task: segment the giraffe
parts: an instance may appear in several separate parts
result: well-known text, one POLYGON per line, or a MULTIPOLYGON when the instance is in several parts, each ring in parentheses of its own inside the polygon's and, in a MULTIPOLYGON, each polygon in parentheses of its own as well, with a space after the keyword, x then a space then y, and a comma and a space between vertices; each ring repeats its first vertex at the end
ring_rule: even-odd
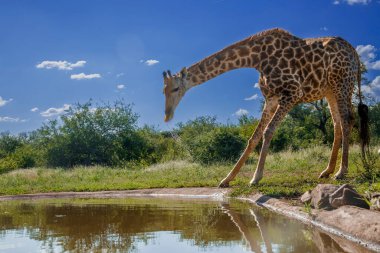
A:
POLYGON ((362 140, 362 152, 368 143, 368 107, 362 103, 362 98, 360 90, 360 62, 359 57, 354 48, 346 41, 339 37, 328 37, 301 39, 282 29, 276 28, 258 33, 231 45, 212 55, 207 57, 187 68, 183 68, 179 73, 172 75, 170 71, 164 72, 165 116, 164 122, 167 122, 172 119, 175 109, 186 92, 190 89, 228 71, 240 68, 254 68, 260 73, 259 86, 265 100, 262 116, 246 147, 241 156, 230 172, 220 183, 219 187, 228 187, 230 181, 234 179, 254 148, 258 145, 259 141, 263 139, 262 145, 256 169, 250 184, 257 184, 263 176, 264 165, 270 143, 276 128, 291 109, 297 104, 314 101, 326 98, 334 124, 334 139, 328 165, 322 172, 319 177, 327 177, 334 172, 336 166, 338 151, 342 147, 342 155, 339 169, 335 175, 334 179, 342 179, 347 172, 348 168, 349 136, 353 124, 352 99, 355 83, 358 83, 359 101, 358 111, 361 121, 360 129, 362 140))

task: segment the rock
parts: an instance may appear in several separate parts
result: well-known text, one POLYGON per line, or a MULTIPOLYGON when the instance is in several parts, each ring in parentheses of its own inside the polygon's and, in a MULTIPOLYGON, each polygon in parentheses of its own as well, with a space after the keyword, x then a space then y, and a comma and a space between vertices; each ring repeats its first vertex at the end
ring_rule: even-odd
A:
MULTIPOLYGON (((368 204, 361 195, 356 192, 350 185, 346 184, 339 187, 335 185, 329 184, 318 184, 312 191, 308 191, 304 193, 301 197, 301 201, 304 203, 309 203, 313 208, 329 210, 338 208, 345 205, 350 205, 359 207, 369 209, 369 205, 368 204)), ((380 193, 379 195, 378 202, 380 202, 380 193)))
POLYGON ((371 201, 370 199, 371 205, 370 209, 372 210, 379 211, 380 211, 380 193, 372 193, 371 196, 371 201))
POLYGON ((346 184, 345 184, 340 187, 333 193, 330 196, 330 203, 333 208, 338 208, 341 206, 346 205, 350 205, 359 207, 367 209, 369 209, 369 205, 368 204, 361 195, 354 190, 350 185, 346 184))
POLYGON ((311 190, 310 190, 306 192, 301 196, 301 197, 300 199, 302 203, 310 203, 312 198, 311 195, 311 190))
MULTIPOLYGON (((380 245, 380 217, 378 212, 352 206, 347 205, 331 211, 320 211, 318 216, 315 217, 315 221, 320 222, 329 227, 337 229, 346 233, 346 235, 351 235, 360 238, 361 241, 375 244, 380 245)), ((359 252, 364 252, 362 251, 356 251, 359 252)))
POLYGON ((318 184, 311 192, 311 206, 318 209, 322 209, 329 210, 333 209, 333 208, 330 203, 330 195, 334 193, 339 187, 335 185, 329 184, 318 184))

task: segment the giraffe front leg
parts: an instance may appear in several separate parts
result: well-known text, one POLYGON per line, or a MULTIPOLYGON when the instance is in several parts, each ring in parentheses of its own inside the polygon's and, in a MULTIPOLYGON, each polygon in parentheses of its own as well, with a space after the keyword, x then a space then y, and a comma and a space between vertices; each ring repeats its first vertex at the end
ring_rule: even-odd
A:
POLYGON ((263 142, 257 167, 253 177, 251 181, 250 180, 250 185, 252 185, 256 184, 262 179, 265 161, 268 153, 270 143, 276 128, 290 110, 293 106, 293 102, 292 104, 287 104, 279 105, 275 113, 267 127, 264 132, 263 137, 263 142))
POLYGON ((233 180, 236 176, 254 148, 256 147, 260 140, 264 129, 267 125, 269 121, 274 113, 274 111, 278 104, 278 100, 275 98, 269 98, 265 103, 261 119, 253 134, 249 140, 246 148, 237 162, 234 167, 224 179, 220 182, 219 187, 224 188, 229 186, 229 182, 233 180))

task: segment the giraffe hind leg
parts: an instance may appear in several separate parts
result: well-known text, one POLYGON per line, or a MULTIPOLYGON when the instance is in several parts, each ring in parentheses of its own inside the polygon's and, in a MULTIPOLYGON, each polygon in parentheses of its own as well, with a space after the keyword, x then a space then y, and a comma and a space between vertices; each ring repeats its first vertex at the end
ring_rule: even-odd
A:
POLYGON ((348 165, 349 143, 349 138, 354 119, 352 111, 351 99, 350 95, 349 98, 342 98, 338 99, 339 112, 341 117, 342 141, 342 158, 339 171, 334 175, 335 180, 336 179, 342 179, 348 171, 348 165))
POLYGON ((332 95, 326 97, 329 104, 330 109, 330 113, 332 117, 334 126, 334 139, 330 158, 329 163, 326 169, 320 174, 319 178, 328 178, 330 174, 334 172, 337 160, 338 153, 341 146, 342 140, 342 136, 341 121, 337 102, 334 96, 332 95))

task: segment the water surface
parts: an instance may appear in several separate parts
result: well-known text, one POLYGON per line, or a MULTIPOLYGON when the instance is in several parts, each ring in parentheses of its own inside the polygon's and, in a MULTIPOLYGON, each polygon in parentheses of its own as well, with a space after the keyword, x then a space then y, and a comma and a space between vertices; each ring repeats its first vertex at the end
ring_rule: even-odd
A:
POLYGON ((238 201, 224 202, 186 199, 182 200, 151 198, 129 198, 125 199, 51 199, 28 201, 14 201, 0 202, 0 252, 141 252, 145 253, 196 252, 282 252, 370 252, 357 245, 334 236, 330 236, 311 227, 276 214, 262 208, 238 201))

